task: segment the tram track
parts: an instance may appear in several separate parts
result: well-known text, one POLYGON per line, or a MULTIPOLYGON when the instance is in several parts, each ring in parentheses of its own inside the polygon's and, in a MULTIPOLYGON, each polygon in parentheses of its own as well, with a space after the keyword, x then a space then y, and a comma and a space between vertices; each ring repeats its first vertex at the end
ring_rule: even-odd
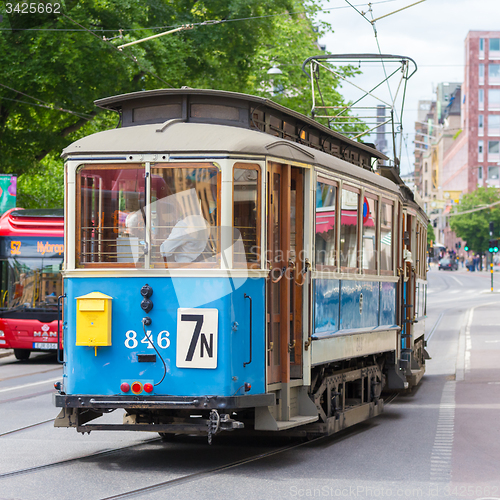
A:
MULTIPOLYGON (((108 449, 85 455, 41 465, 20 469, 13 471, 4 473, 0 473, 0 480, 6 478, 40 471, 58 467, 74 463, 88 459, 98 457, 110 455, 150 443, 162 441, 160 437, 151 439, 142 442, 127 446, 108 449)), ((32 427, 46 422, 45 421, 33 425, 32 427)))
MULTIPOLYGON (((130 498, 142 494, 146 494, 167 489, 195 481, 201 480, 211 476, 223 473, 231 469, 242 466, 277 455, 302 447, 311 445, 332 438, 337 442, 343 441, 366 430, 358 425, 344 430, 335 435, 327 436, 322 436, 309 440, 296 443, 267 452, 258 454, 207 470, 195 472, 184 476, 157 483, 107 497, 103 497, 99 500, 116 500, 130 498)), ((399 396, 399 392, 396 391, 389 394, 384 400, 384 404, 389 405, 399 396)))
POLYGON ((51 418, 51 419, 44 420, 33 424, 28 425, 15 429, 1 433, 0 432, 0 437, 1 437, 19 432, 47 423, 52 422, 56 419, 55 418, 51 418))
MULTIPOLYGON (((215 467, 186 474, 178 477, 139 488, 135 488, 115 495, 101 497, 101 500, 114 500, 123 499, 167 489, 191 482, 201 480, 214 475, 221 474, 231 469, 269 458, 296 449, 332 438, 337 442, 350 438, 354 435, 365 432, 365 428, 361 426, 356 426, 344 430, 335 435, 329 436, 322 436, 308 440, 297 442, 268 451, 259 453, 215 467)), ((161 438, 154 438, 127 446, 108 449, 85 455, 37 466, 29 467, 5 473, 0 473, 0 480, 8 478, 76 464, 89 459, 102 458, 153 443, 161 442, 161 438)), ((55 419, 48 419, 0 434, 0 437, 33 428, 53 421, 55 419)), ((396 391, 388 394, 384 399, 384 403, 387 407, 400 395, 396 391)))
POLYGON ((0 383, 3 382, 10 380, 16 379, 20 379, 32 376, 37 375, 48 373, 54 371, 59 371, 63 372, 61 366, 57 366, 57 367, 35 372, 29 373, 24 373, 19 375, 9 376, 11 377, 0 378, 0 383))

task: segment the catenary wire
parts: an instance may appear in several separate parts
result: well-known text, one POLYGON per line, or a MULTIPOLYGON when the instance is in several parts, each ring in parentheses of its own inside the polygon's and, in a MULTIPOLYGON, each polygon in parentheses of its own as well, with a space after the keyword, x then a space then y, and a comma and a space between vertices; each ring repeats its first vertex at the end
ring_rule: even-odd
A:
MULTIPOLYGON (((278 14, 271 14, 263 16, 255 16, 243 18, 233 19, 212 20, 196 23, 188 23, 194 26, 202 26, 220 24, 232 22, 238 22, 255 20, 286 16, 292 16, 306 14, 310 11, 303 10, 305 11, 289 12, 278 14)), ((81 29, 51 28, 16 28, 16 31, 66 31, 71 32, 90 31, 82 25, 81 29)), ((139 28, 131 28, 121 29, 124 32, 151 30, 158 30, 169 29, 178 27, 178 25, 173 25, 171 26, 162 26, 139 28)), ((395 2, 399 0, 380 0, 382 1, 359 4, 353 7, 361 7, 367 5, 372 5, 395 2)), ((325 12, 350 8, 345 6, 340 6, 338 7, 332 7, 318 10, 317 12, 325 12)), ((120 31, 120 29, 96 29, 95 32, 101 33, 106 32, 113 32, 120 31)), ((0 28, 0 31, 12 31, 12 28, 0 28)))

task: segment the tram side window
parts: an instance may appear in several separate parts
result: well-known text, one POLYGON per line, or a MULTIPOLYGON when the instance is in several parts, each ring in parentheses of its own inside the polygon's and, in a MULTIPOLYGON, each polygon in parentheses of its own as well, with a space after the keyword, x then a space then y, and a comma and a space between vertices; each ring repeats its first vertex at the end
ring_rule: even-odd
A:
POLYGON ((341 212, 340 235, 340 251, 341 267, 344 268, 356 269, 358 266, 358 260, 357 258, 358 248, 357 240, 358 236, 358 219, 359 197, 359 193, 352 190, 342 189, 341 212))
POLYGON ((260 268, 260 226, 260 166, 240 163, 234 165, 233 178, 233 266, 237 268, 260 268))
POLYGON ((206 163, 151 164, 151 267, 215 267, 220 265, 220 233, 218 224, 219 202, 219 170, 215 165, 206 163))
POLYGON ((393 222, 393 205, 394 204, 382 201, 381 206, 380 236, 380 265, 381 271, 389 272, 393 271, 392 246, 393 236, 392 238, 393 222))
POLYGON ((366 271, 376 272, 377 268, 377 242, 376 238, 377 226, 377 217, 378 201, 369 196, 365 196, 363 205, 362 246, 363 269, 366 271))
POLYGON ((336 225, 335 221, 336 217, 337 187, 324 181, 318 181, 316 189, 316 232, 315 239, 316 261, 316 266, 335 266, 336 225))
POLYGON ((86 165, 80 168, 77 174, 77 227, 77 265, 87 267, 95 265, 109 265, 121 267, 143 267, 143 260, 145 244, 145 220, 144 209, 145 203, 144 180, 144 166, 123 166, 104 164, 102 165, 86 165))

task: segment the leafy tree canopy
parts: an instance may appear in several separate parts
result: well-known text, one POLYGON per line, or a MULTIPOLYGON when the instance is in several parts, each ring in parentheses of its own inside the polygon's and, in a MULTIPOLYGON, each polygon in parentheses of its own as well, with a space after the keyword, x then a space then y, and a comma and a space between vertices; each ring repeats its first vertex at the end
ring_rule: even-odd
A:
MULTIPOLYGON (((21 175, 19 184, 20 200, 28 206, 43 202, 45 207, 60 204, 62 186, 39 189, 34 186, 49 176, 62 179, 62 171, 57 158, 63 148, 81 136, 116 126, 117 116, 94 106, 94 100, 108 96, 143 90, 184 86, 236 91, 271 97, 270 91, 277 82, 284 92, 272 98, 288 107, 307 114, 310 110, 310 88, 300 66, 306 58, 318 54, 317 37, 330 26, 322 23, 312 26, 320 0, 81 0, 62 1, 60 13, 23 15, 15 12, 6 15, 0 29, 0 51, 2 55, 2 76, 0 80, 0 172, 21 175), (193 24, 193 28, 164 36, 118 51, 118 45, 163 32, 178 26, 193 24), (274 63, 283 73, 273 82, 267 72, 274 63), (23 189, 31 189, 31 198, 23 194, 23 189)), ((325 97, 332 104, 344 104, 337 81, 332 81, 325 97)), ((353 124, 351 130, 364 130, 363 125, 353 124)), ((351 75, 357 72, 347 67, 343 74, 351 75)))
MULTIPOLYGON (((476 253, 484 253, 488 251, 488 246, 490 238, 489 229, 490 222, 493 222, 494 230, 494 238, 500 238, 500 205, 472 212, 450 217, 450 227, 461 239, 467 242, 470 249, 476 253)), ((458 213, 485 207, 494 203, 500 200, 500 194, 497 189, 493 187, 486 188, 482 187, 471 193, 464 194, 457 208, 458 213)))

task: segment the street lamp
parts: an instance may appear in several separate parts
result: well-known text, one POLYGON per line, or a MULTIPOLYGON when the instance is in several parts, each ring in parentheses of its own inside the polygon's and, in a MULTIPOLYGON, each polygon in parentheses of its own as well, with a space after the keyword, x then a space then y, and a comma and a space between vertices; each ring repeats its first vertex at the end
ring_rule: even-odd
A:
POLYGON ((272 64, 274 65, 267 71, 267 74, 273 76, 273 77, 270 82, 272 86, 272 95, 282 94, 284 89, 282 84, 280 83, 275 83, 274 77, 282 75, 283 73, 276 64, 272 64))
POLYGON ((267 72, 268 75, 281 75, 283 74, 281 70, 280 70, 276 64, 273 64, 273 65, 267 72))

